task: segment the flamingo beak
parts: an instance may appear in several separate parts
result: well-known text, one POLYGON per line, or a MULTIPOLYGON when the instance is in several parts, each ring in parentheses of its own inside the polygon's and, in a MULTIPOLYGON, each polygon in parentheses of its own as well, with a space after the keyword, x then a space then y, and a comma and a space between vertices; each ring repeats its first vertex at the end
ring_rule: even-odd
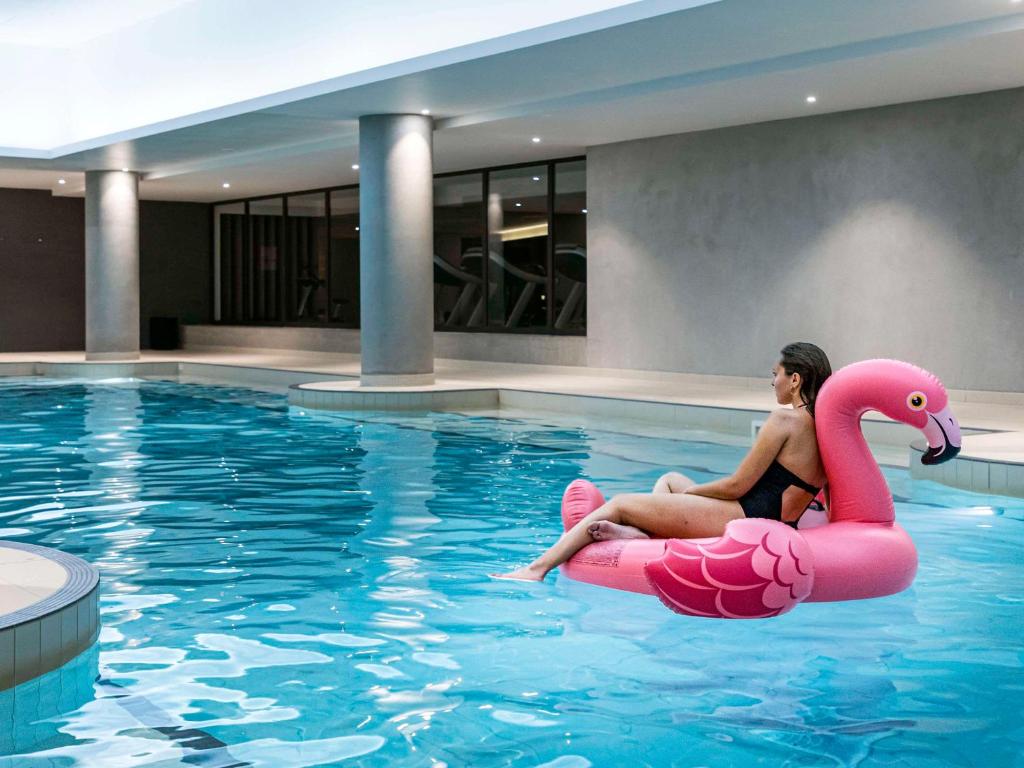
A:
POLYGON ((928 420, 922 430, 927 440, 929 447, 920 460, 923 465, 935 465, 943 463, 956 457, 960 453, 962 440, 959 424, 948 405, 937 413, 927 412, 928 420))

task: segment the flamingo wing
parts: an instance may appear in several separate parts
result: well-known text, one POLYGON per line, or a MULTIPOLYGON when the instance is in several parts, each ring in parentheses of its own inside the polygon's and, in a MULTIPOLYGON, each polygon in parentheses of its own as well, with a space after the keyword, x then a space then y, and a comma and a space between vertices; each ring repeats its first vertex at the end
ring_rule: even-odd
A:
POLYGON ((813 557, 809 546, 799 533, 781 522, 751 518, 730 521, 720 538, 709 540, 672 539, 667 541, 663 556, 644 565, 645 575, 661 601, 673 611, 687 615, 718 618, 768 618, 787 612, 809 595, 814 584, 813 557))

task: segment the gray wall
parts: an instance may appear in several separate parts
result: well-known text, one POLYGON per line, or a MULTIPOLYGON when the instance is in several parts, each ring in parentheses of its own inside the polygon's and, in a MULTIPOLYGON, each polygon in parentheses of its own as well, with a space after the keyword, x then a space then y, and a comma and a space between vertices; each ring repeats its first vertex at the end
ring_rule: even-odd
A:
POLYGON ((767 375, 777 350, 789 340, 811 340, 823 346, 836 366, 869 357, 901 357, 934 371, 951 388, 1024 391, 1024 88, 593 147, 588 150, 589 266, 588 365, 754 376, 767 375))
MULTIPOLYGON (((0 188, 0 352, 72 350, 84 350, 84 201, 80 198, 54 197, 47 191, 0 188)), ((140 205, 141 335, 143 348, 148 344, 148 319, 154 315, 172 315, 189 322, 207 322, 210 318, 210 216, 207 204, 142 201, 140 205)))
MULTIPOLYGON (((567 336, 491 333, 435 332, 432 338, 436 358, 532 364, 582 366, 586 364, 586 337, 567 336)), ((185 346, 192 349, 230 347, 300 350, 335 353, 360 353, 360 331, 356 329, 219 325, 191 325, 184 329, 185 346)))

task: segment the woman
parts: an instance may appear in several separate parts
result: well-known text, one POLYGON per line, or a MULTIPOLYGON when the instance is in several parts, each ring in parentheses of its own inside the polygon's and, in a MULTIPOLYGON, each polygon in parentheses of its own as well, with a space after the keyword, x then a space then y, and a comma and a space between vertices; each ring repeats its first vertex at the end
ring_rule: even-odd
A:
POLYGON ((832 371, 826 354, 814 344, 801 342, 786 345, 772 372, 772 383, 778 403, 792 408, 774 411, 763 425, 749 453, 731 476, 701 485, 678 473, 669 473, 659 478, 651 494, 617 495, 566 531, 557 543, 530 564, 507 574, 493 574, 499 578, 538 581, 590 542, 621 538, 701 538, 722 536, 728 521, 745 517, 773 518, 794 526, 826 481, 818 449, 813 418, 815 401, 822 385, 832 371))

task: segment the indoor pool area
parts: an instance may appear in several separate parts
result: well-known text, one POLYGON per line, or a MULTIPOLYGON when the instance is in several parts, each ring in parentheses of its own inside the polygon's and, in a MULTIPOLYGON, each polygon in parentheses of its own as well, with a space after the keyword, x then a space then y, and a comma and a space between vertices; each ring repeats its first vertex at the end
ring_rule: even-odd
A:
POLYGON ((607 590, 558 577, 541 584, 506 583, 486 575, 525 561, 559 534, 558 502, 565 484, 582 476, 609 494, 647 489, 669 467, 703 480, 727 474, 746 450, 736 436, 688 429, 669 439, 576 425, 555 413, 513 417, 433 412, 314 413, 289 404, 281 392, 164 380, 7 378, 0 380, 0 539, 56 548, 92 562, 100 571, 101 632, 96 647, 60 669, 0 694, 2 766, 409 766, 796 765, 919 766, 1016 765, 1024 746, 1019 714, 1024 701, 1018 619, 1024 597, 1024 500, 957 490, 885 467, 900 522, 917 542, 921 565, 914 585, 902 594, 866 601, 806 604, 776 619, 729 622, 674 615, 651 596, 607 590))
POLYGON ((1024 0, 517 0, 508 4, 442 0, 0 0, 0 270, 0 768, 1024 768, 1024 0))

